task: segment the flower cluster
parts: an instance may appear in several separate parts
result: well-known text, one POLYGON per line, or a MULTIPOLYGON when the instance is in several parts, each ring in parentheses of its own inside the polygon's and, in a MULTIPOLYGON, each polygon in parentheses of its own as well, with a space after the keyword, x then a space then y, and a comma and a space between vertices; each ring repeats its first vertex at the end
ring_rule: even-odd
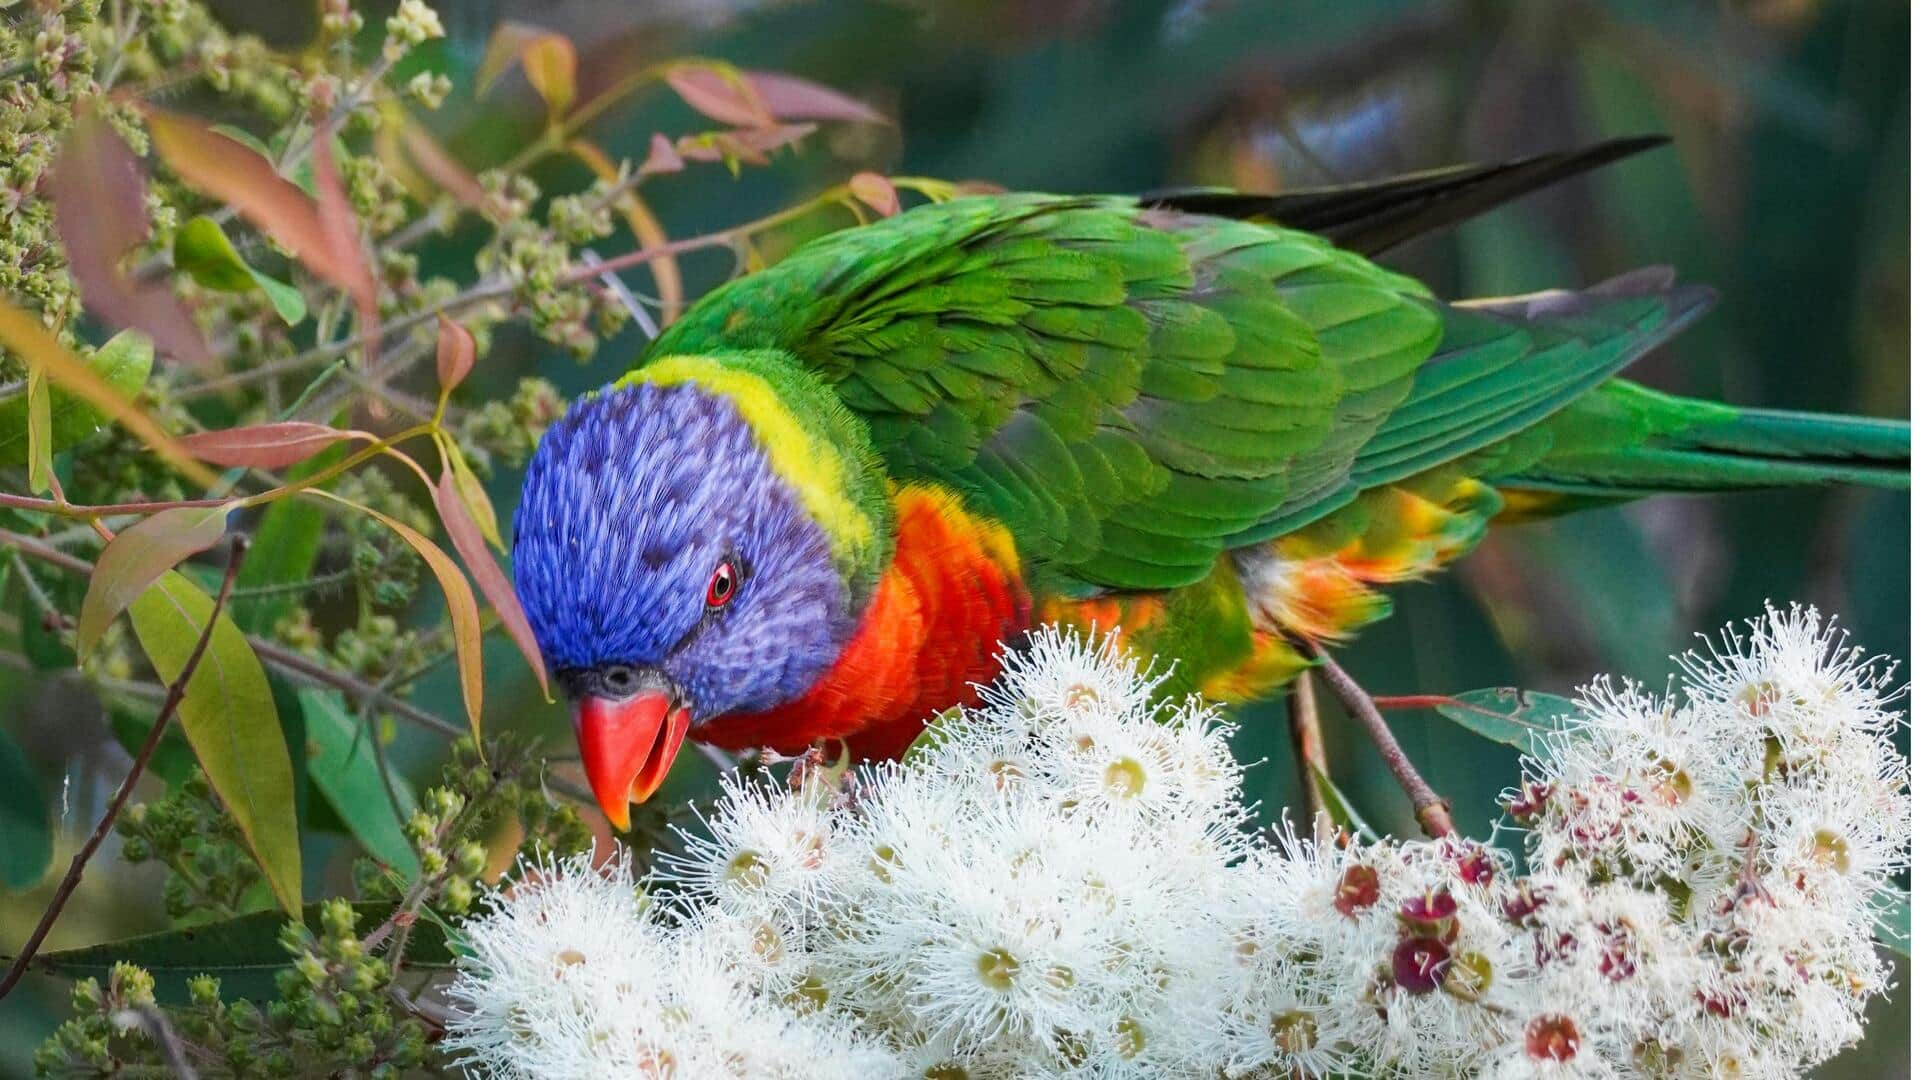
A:
POLYGON ((647 898, 621 870, 599 876, 582 861, 551 867, 466 925, 475 953, 458 978, 452 1041, 478 1073, 504 1076, 628 1074, 671 1063, 679 1076, 789 1074, 829 1056, 838 1075, 925 1076, 1797 1076, 1858 1038, 1863 1003, 1886 985, 1872 939, 1905 856, 1906 769, 1891 740, 1890 677, 1809 612, 1769 614, 1709 656, 1688 658, 1678 697, 1595 684, 1573 723, 1543 744, 1510 802, 1527 855, 1453 837, 1414 844, 1251 834, 1225 726, 1209 708, 1160 700, 1156 675, 1113 647, 1040 631, 974 709, 947 716, 903 762, 839 776, 815 766, 784 786, 737 780, 647 898))
POLYGON ((450 993, 461 1013, 443 1047, 474 1074, 507 1078, 677 1076, 737 1076, 794 1078, 898 1074, 898 1062, 886 1049, 861 1037, 844 1017, 798 1008, 754 992, 741 973, 742 950, 717 927, 698 922, 676 927, 650 910, 625 867, 597 872, 585 855, 522 867, 528 872, 510 892, 489 894, 486 913, 467 927, 474 954, 450 993))

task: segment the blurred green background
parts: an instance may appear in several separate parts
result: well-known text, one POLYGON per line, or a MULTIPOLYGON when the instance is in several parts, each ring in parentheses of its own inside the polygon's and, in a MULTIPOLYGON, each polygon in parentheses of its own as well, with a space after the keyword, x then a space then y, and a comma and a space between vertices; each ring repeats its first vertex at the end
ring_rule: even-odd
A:
MULTIPOLYGON (((1191 182, 1274 190, 1560 148, 1608 135, 1666 131, 1675 144, 1396 252, 1388 261, 1456 297, 1583 283, 1653 262, 1720 289, 1720 309, 1632 373, 1659 388, 1750 404, 1906 416, 1909 398, 1909 5, 1900 2, 1605 0, 1400 4, 1355 0, 1140 3, 1051 0, 820 3, 437 0, 450 36, 425 53, 458 87, 434 126, 472 168, 500 162, 539 127, 540 105, 517 76, 486 102, 472 102, 472 75, 491 27, 508 17, 566 32, 581 48, 583 94, 654 58, 696 54, 805 76, 874 103, 897 125, 834 127, 736 181, 714 167, 653 179, 645 193, 673 236, 693 235, 768 213, 860 168, 1064 192, 1131 191, 1191 182)), ((1343 653, 1350 668, 1375 693, 1447 692, 1511 683, 1564 693, 1601 670, 1659 683, 1694 633, 1758 613, 1764 601, 1810 601, 1839 616, 1870 651, 1910 656, 1910 510, 1905 494, 1835 491, 1711 500, 1663 500, 1500 532, 1443 580, 1400 588, 1397 613, 1343 653)), ((87 832, 126 762, 90 699, 69 680, 0 675, 0 714, 49 771, 68 850, 87 832)), ((1515 754, 1422 714, 1402 714, 1394 724, 1470 832, 1494 818, 1496 794, 1515 777, 1515 754)), ((96 941, 158 926, 157 876, 100 858, 50 946, 96 941)), ((612 379, 642 344, 634 329, 583 366, 519 331, 499 332, 470 389, 505 394, 522 374, 545 374, 571 394, 612 379)), ((1247 709, 1239 745, 1269 821, 1297 800, 1282 707, 1247 709)), ((1334 775, 1376 827, 1412 829, 1397 788, 1335 720, 1329 733, 1334 775)), ((644 158, 649 135, 702 127, 680 102, 656 93, 613 110, 592 130, 613 155, 644 158)), ((508 646, 490 650, 490 721, 565 737, 564 713, 541 702, 508 646)), ((43 983, 0 1009, 0 1076, 25 1075, 31 1049, 54 1022, 65 988, 43 983)), ((1827 1076, 1907 1076, 1905 989, 1879 1009, 1866 1047, 1830 1065, 1827 1076)), ((311 29, 312 7, 231 1, 211 5, 280 46, 298 48, 311 29)), ((342 888, 349 848, 324 836, 311 841, 309 890, 342 888)), ((424 781, 441 756, 431 737, 403 730, 397 754, 424 781)), ((46 887, 0 903, 12 944, 45 902, 46 887)), ((426 248, 427 261, 469 278, 470 237, 426 248)), ((684 264, 696 290, 728 271, 728 254, 713 251, 684 264)), ((451 673, 422 686, 421 703, 457 716, 451 673)), ((668 796, 694 795, 710 780, 689 754, 668 796)), ((541 178, 556 189, 585 185, 584 172, 559 166, 541 178)), ((493 498, 513 506, 518 476, 500 476, 493 498)))

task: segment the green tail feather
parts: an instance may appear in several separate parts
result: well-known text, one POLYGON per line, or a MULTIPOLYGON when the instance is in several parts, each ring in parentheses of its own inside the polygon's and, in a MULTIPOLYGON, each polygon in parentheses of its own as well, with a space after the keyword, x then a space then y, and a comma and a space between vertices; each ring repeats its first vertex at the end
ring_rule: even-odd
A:
POLYGON ((1907 421, 1736 407, 1666 395, 1616 379, 1551 420, 1543 431, 1552 442, 1536 460, 1496 480, 1519 514, 1555 513, 1591 505, 1666 493, 1732 492, 1752 489, 1846 483, 1902 490, 1911 486, 1911 430, 1907 421))

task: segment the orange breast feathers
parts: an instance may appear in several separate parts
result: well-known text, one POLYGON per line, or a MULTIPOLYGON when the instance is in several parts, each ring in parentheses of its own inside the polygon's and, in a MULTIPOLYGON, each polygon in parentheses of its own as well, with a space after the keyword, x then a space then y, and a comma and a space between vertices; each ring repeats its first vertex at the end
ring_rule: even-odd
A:
POLYGON ((836 662, 801 698, 763 712, 717 717, 691 732, 693 737, 726 748, 770 747, 782 753, 798 753, 823 737, 844 739, 856 757, 889 758, 902 754, 935 712, 954 706, 978 703, 972 684, 990 681, 998 671, 998 645, 1030 626, 1031 600, 1019 575, 1019 561, 1005 528, 965 510, 954 495, 941 489, 915 486, 895 491, 896 526, 896 549, 854 634, 836 662))

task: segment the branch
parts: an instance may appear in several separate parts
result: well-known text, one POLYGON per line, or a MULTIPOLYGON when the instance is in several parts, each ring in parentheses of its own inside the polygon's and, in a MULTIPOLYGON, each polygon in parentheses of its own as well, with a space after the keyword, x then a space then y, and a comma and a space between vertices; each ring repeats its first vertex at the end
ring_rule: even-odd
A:
POLYGON ((1420 775, 1394 736, 1372 698, 1326 651, 1317 641, 1307 639, 1304 643, 1318 662, 1317 670, 1325 679, 1348 713, 1364 727, 1412 804, 1418 821, 1426 835, 1436 838, 1455 833, 1447 802, 1438 796, 1420 775))
POLYGON ((1289 725, 1301 787, 1309 809, 1316 838, 1332 823, 1315 772, 1324 777, 1328 770, 1323 733, 1313 686, 1312 671, 1308 670, 1301 673, 1294 683, 1289 701, 1289 725))
POLYGON ((236 536, 223 580, 208 619, 179 674, 168 687, 167 695, 134 761, 91 835, 76 854, 34 932, 16 956, 4 979, 0 979, 0 998, 4 998, 20 980, 81 880, 86 865, 108 834, 163 737, 206 650, 231 591, 246 550, 246 539, 236 536))

